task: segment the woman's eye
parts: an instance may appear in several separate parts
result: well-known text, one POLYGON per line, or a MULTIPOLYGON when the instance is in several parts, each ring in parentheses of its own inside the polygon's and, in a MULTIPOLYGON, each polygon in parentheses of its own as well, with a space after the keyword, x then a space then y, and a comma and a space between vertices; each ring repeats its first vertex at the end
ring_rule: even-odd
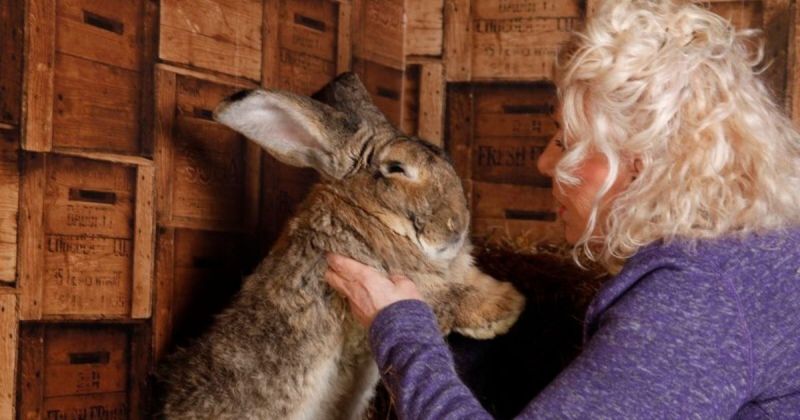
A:
POLYGON ((566 150, 563 140, 561 137, 557 137, 559 138, 554 139, 554 142, 557 147, 563 151, 566 150))

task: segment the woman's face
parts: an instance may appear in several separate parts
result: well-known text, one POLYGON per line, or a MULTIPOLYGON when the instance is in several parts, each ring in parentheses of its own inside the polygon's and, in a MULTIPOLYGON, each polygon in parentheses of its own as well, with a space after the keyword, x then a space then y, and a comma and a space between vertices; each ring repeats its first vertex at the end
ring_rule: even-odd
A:
MULTIPOLYGON (((573 174, 581 180, 577 186, 572 186, 555 183, 552 189, 554 197, 557 203, 557 212, 565 227, 565 239, 570 244, 575 244, 582 236, 588 224, 594 198, 600 190, 609 172, 609 166, 606 158, 601 154, 591 151, 573 174)), ((621 165, 616 182, 603 199, 592 236, 602 236, 607 212, 614 197, 626 189, 633 177, 632 171, 628 165, 621 165)), ((543 153, 537 161, 537 166, 540 172, 552 178, 555 172, 555 168, 565 151, 561 139, 563 135, 559 131, 549 142, 543 153)))

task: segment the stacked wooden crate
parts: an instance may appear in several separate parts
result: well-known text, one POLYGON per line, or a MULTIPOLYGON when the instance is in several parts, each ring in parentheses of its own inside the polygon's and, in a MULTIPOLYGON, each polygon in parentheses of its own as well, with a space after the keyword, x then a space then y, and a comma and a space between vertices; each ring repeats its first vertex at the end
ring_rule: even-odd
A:
POLYGON ((516 250, 533 249, 543 243, 558 243, 562 240, 554 209, 550 180, 536 170, 536 160, 557 128, 554 116, 557 98, 554 83, 555 61, 558 50, 569 38, 571 32, 582 22, 583 14, 580 0, 559 1, 539 0, 518 1, 498 0, 492 1, 446 0, 445 9, 444 45, 447 91, 446 144, 472 203, 473 235, 478 242, 509 247, 516 250))
MULTIPOLYGON (((312 95, 339 74, 351 69, 351 52, 350 23, 352 8, 350 1, 322 0, 266 0, 265 5, 265 27, 263 81, 265 87, 281 89, 305 95, 312 95)), ((262 191, 260 243, 265 252, 279 235, 287 220, 318 178, 313 169, 289 167, 264 153, 262 184, 262 191)))
MULTIPOLYGON (((557 98, 553 82, 557 52, 587 15, 591 16, 603 1, 497 0, 486 1, 445 0, 444 58, 447 83, 446 142, 458 172, 463 178, 472 203, 474 236, 478 242, 498 245, 520 251, 533 250, 541 244, 558 243, 563 241, 553 208, 550 181, 536 170, 536 160, 556 130, 553 113, 557 98)), ((766 62, 771 63, 764 74, 780 102, 785 100, 785 92, 791 92, 792 82, 787 76, 788 56, 794 50, 787 45, 792 13, 788 0, 714 0, 701 2, 739 27, 764 29, 766 62)))
POLYGON ((163 0, 160 4, 159 64, 155 66, 155 94, 154 161, 156 168, 156 211, 157 215, 154 332, 155 361, 159 361, 176 345, 184 345, 207 327, 213 316, 227 304, 239 287, 252 262, 255 251, 250 245, 258 224, 259 182, 261 167, 261 151, 255 144, 211 119, 213 110, 220 101, 239 90, 259 87, 262 76, 262 33, 265 16, 261 0, 205 1, 163 0))
POLYGON ((353 69, 361 78, 376 104, 386 115, 390 122, 407 134, 421 137, 435 144, 442 145, 443 111, 444 100, 443 95, 442 32, 443 0, 354 0, 353 5, 353 69))
POLYGON ((19 121, 21 149, 20 166, 16 292, 18 304, 19 329, 16 408, 19 418, 66 418, 133 413, 145 406, 145 381, 149 360, 149 321, 152 303, 154 170, 149 130, 151 118, 152 72, 156 11, 153 1, 30 0, 10 3, 20 14, 12 27, 24 29, 24 94, 19 121))
POLYGON ((4 52, 0 56, 0 373, 0 414, 0 418, 7 419, 15 418, 17 352, 18 348, 18 295, 15 288, 17 273, 18 204, 19 200, 19 127, 22 92, 23 34, 24 9, 22 0, 0 2, 0 51, 4 52))

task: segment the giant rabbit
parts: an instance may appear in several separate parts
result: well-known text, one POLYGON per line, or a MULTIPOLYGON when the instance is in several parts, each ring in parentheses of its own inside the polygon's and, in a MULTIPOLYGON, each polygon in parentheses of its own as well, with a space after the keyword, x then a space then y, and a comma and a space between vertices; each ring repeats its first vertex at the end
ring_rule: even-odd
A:
POLYGON ((522 310, 524 299, 509 283, 501 283, 474 268, 468 236, 469 214, 460 180, 439 147, 401 133, 390 124, 371 101, 368 93, 355 74, 345 73, 319 93, 320 101, 278 90, 242 91, 226 99, 215 109, 215 119, 254 140, 276 158, 290 165, 315 168, 323 179, 311 191, 267 257, 247 279, 232 305, 218 317, 208 333, 188 349, 179 350, 163 370, 165 389, 163 415, 167 418, 305 419, 354 419, 362 416, 379 376, 368 346, 366 330, 354 321, 346 302, 323 281, 327 251, 346 255, 389 273, 402 273, 414 281, 438 317, 441 329, 483 339, 507 332, 522 310))

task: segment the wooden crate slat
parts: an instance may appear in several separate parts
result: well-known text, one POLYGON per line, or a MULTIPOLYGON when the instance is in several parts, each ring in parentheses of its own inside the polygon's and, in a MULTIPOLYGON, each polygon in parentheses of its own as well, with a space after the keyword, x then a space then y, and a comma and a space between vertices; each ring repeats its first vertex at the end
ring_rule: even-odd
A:
POLYGON ((0 369, 3 373, 0 377, 0 418, 10 419, 14 418, 16 401, 16 374, 18 335, 18 314, 17 295, 8 293, 6 294, 0 294, 0 369))
POLYGON ((210 0, 167 0, 161 2, 161 27, 159 51, 159 57, 164 60, 175 63, 255 80, 261 80, 262 17, 263 11, 262 3, 257 0, 240 0, 232 1, 210 0))
POLYGON ((18 132, 14 129, 0 129, 0 286, 11 285, 15 282, 17 273, 17 259, 19 192, 20 181, 19 170, 20 165, 19 154, 18 132))
POLYGON ((0 51, 4 51, 0 56, 0 123, 18 124, 21 111, 22 89, 23 50, 24 38, 24 0, 13 0, 0 3, 0 51))
POLYGON ((353 7, 354 16, 352 21, 353 33, 353 55, 359 59, 376 63, 402 71, 406 65, 406 0, 353 0, 353 7))
POLYGON ((443 30, 443 14, 444 0, 406 0, 406 15, 407 23, 405 39, 405 54, 408 56, 418 55, 431 56, 441 56, 442 52, 443 30))
POLYGON ((54 76, 53 71, 55 61, 56 11, 55 2, 39 0, 29 0, 27 4, 27 11, 25 21, 25 64, 23 89, 25 97, 25 103, 23 107, 24 129, 22 139, 23 149, 34 151, 49 151, 52 147, 53 91, 54 76))

